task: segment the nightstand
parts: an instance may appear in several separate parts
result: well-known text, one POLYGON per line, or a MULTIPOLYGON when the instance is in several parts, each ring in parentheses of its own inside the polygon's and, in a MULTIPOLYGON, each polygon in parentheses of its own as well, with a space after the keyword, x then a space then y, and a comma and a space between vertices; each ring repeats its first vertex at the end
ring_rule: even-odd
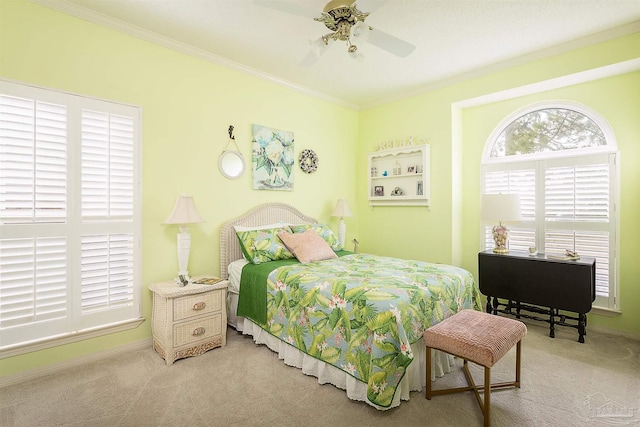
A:
POLYGON ((169 365, 178 359, 202 354, 208 350, 226 345, 226 328, 227 322, 225 304, 228 281, 224 280, 214 285, 189 284, 181 288, 174 280, 149 284, 149 288, 153 293, 152 331, 153 339, 153 348, 169 365))

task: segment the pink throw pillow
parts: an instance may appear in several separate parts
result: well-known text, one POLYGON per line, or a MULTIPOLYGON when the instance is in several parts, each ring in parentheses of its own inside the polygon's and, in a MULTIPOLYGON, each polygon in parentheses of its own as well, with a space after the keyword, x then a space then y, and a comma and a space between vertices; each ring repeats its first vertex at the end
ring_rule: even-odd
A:
POLYGON ((322 260, 337 258, 337 256, 328 244, 317 232, 312 229, 308 229, 302 233, 280 232, 278 235, 285 245, 302 264, 322 260))

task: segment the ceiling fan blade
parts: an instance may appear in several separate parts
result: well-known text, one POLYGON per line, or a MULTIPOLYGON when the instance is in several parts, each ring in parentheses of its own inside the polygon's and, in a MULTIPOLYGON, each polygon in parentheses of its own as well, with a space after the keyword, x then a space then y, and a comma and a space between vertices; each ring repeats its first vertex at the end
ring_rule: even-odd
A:
POLYGON ((307 55, 303 58, 299 64, 302 67, 309 67, 315 64, 322 56, 328 49, 328 45, 332 40, 329 39, 326 44, 321 36, 316 40, 310 40, 309 43, 311 48, 307 55))
POLYGON ((350 52, 349 55, 353 60, 359 62, 359 63, 363 63, 366 58, 364 54, 363 54, 358 51, 354 52, 350 52))
POLYGON ((372 44, 397 56, 403 58, 408 56, 415 50, 416 46, 382 31, 370 27, 371 30, 367 41, 372 44))
POLYGON ((320 57, 316 55, 313 51, 309 51, 305 57, 300 61, 299 65, 300 67, 307 68, 312 66, 318 61, 320 57))
POLYGON ((282 0, 253 0, 256 5, 263 7, 268 8, 295 15, 312 19, 319 16, 319 12, 313 8, 306 6, 301 5, 292 1, 282 0))
POLYGON ((357 0, 357 6, 359 10, 366 12, 372 12, 376 10, 384 4, 389 0, 357 0))

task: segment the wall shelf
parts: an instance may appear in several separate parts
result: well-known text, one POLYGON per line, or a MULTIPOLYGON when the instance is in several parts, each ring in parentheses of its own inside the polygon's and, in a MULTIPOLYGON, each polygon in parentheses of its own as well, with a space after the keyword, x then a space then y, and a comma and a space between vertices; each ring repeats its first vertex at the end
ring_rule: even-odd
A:
POLYGON ((429 171, 430 151, 430 145, 419 145, 379 151, 370 153, 368 157, 369 173, 369 205, 374 206, 430 206, 430 175, 429 171))

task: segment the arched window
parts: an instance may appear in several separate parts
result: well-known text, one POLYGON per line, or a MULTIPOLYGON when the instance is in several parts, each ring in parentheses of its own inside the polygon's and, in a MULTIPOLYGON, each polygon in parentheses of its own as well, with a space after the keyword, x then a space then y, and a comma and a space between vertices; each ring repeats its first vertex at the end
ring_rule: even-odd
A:
MULTIPOLYGON (((616 281, 616 221, 615 196, 618 188, 616 165, 617 148, 614 135, 606 120, 594 111, 574 102, 546 102, 528 106, 509 115, 494 129, 485 146, 482 169, 482 194, 512 193, 520 195, 523 221, 510 225, 509 245, 511 250, 527 250, 530 246, 548 254, 563 254, 567 248, 581 255, 596 258, 596 306, 611 309, 619 309, 616 281)), ((490 229, 494 224, 486 223, 483 228, 484 248, 494 247, 490 229)))

